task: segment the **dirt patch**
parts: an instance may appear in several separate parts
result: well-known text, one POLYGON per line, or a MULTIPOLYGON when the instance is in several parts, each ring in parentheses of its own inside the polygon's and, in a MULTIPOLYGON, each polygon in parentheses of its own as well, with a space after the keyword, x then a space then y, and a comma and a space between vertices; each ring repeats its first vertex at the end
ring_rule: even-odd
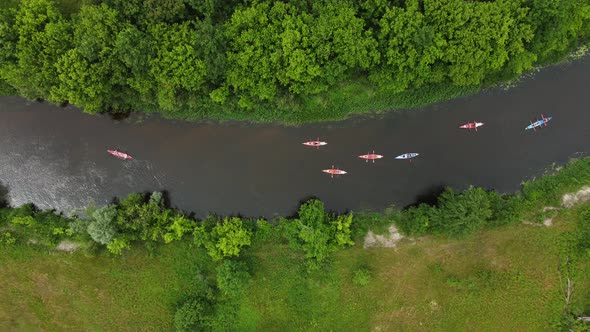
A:
POLYGON ((590 200, 590 186, 587 186, 582 188, 578 191, 574 193, 570 194, 565 194, 562 199, 562 205, 567 208, 572 208, 575 204, 582 203, 586 202, 590 200))
POLYGON ((35 294, 41 298, 44 303, 47 303, 54 295, 54 291, 50 281, 48 275, 43 273, 33 275, 33 280, 35 287, 35 294))
MULTIPOLYGON (((590 200, 590 186, 586 186, 574 193, 570 193, 563 195, 562 200, 562 206, 566 208, 570 208, 579 203, 584 203, 590 200)), ((523 223, 528 225, 537 226, 551 226, 554 218, 546 218, 542 224, 525 221, 523 223)), ((543 208, 543 212, 550 210, 558 210, 558 208, 549 206, 543 208)))
POLYGON ((59 251, 69 252, 70 253, 75 251, 78 249, 79 245, 75 243, 65 240, 61 242, 60 242, 56 248, 59 251))
POLYGON ((389 234, 383 235, 377 235, 370 231, 367 234, 364 241, 364 248, 381 247, 392 248, 396 247, 397 243, 404 237, 397 229, 393 224, 388 228, 389 234))

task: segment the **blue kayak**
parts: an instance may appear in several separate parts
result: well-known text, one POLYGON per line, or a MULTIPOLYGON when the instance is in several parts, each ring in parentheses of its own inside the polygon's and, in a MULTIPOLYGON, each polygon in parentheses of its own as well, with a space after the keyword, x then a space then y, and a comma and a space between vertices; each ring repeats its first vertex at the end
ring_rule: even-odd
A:
POLYGON ((545 118, 542 114, 542 120, 538 120, 535 122, 533 122, 525 128, 525 130, 536 129, 534 128, 540 127, 544 125, 546 126, 548 122, 553 118, 551 117, 549 117, 545 118))
POLYGON ((419 153, 405 153, 401 155, 400 155, 394 158, 397 159, 410 159, 415 157, 419 155, 419 153))

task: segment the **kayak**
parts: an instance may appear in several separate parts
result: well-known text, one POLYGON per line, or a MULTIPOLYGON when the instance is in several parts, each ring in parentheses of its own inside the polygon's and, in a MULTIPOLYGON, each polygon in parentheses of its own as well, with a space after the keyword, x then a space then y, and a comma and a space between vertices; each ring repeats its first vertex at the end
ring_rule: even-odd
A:
POLYGON ((551 117, 544 117, 543 113, 542 115, 541 113, 542 120, 538 120, 534 122, 530 122, 532 123, 526 127, 525 126, 525 130, 528 130, 533 129, 533 130, 538 127, 547 126, 547 123, 553 118, 551 117))
POLYGON ((477 128, 484 125, 484 123, 480 122, 473 121, 475 122, 470 122, 463 125, 459 126, 459 128, 464 129, 475 129, 477 132, 477 128))
POLYGON ((419 153, 405 153, 401 155, 400 155, 394 158, 397 159, 410 159, 415 157, 419 155, 419 153))
POLYGON ((323 146, 328 144, 327 143, 327 142, 320 141, 318 137, 318 139, 314 141, 308 141, 301 144, 308 146, 317 147, 323 146))
POLYGON ((372 152, 374 153, 369 153, 364 155, 360 155, 359 158, 364 159, 368 162, 370 160, 372 160, 374 163, 374 160, 383 158, 383 155, 375 154, 375 151, 372 152))
POLYGON ((130 155, 120 151, 116 150, 107 150, 108 153, 116 157, 124 160, 128 159, 132 159, 132 157, 130 155))
POLYGON ((347 174, 347 172, 343 170, 333 168, 335 167, 333 165, 331 169, 325 169, 321 171, 330 174, 333 178, 333 175, 340 175, 347 174))

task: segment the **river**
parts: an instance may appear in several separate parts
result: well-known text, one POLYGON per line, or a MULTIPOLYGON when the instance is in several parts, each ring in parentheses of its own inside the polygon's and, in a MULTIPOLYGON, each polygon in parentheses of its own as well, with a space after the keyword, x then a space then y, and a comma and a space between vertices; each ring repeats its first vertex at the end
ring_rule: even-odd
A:
POLYGON ((540 175, 553 163, 562 164, 570 158, 586 155, 590 148, 589 110, 590 56, 573 63, 555 66, 540 71, 510 90, 491 89, 475 95, 429 106, 419 110, 392 112, 379 118, 355 117, 345 121, 307 125, 297 128, 270 125, 190 123, 151 117, 139 122, 135 116, 119 122, 106 116, 87 115, 72 107, 63 108, 45 103, 32 102, 16 97, 0 97, 0 182, 8 187, 11 205, 33 202, 42 208, 54 208, 67 212, 94 202, 100 205, 133 192, 166 190, 173 206, 203 217, 208 213, 254 216, 293 215, 300 201, 313 196, 324 201, 328 209, 336 211, 372 209, 381 210, 392 204, 401 207, 420 201, 428 201, 446 185, 461 191, 470 184, 509 193, 518 190, 522 181, 540 175), (541 113, 554 118, 547 127, 534 132, 523 130, 530 121, 540 117, 541 113), (106 149, 123 149, 135 158, 129 161, 122 161, 107 154, 106 149), (357 156, 374 150, 386 157, 373 163, 366 163, 357 156), (486 123, 477 132, 458 129, 458 125, 476 120, 486 123), (330 144, 319 149, 305 147, 300 143, 318 137, 330 144), (333 166, 346 170, 349 174, 332 178, 320 170, 333 166), (393 158, 405 152, 419 152, 420 156, 411 163, 393 158))

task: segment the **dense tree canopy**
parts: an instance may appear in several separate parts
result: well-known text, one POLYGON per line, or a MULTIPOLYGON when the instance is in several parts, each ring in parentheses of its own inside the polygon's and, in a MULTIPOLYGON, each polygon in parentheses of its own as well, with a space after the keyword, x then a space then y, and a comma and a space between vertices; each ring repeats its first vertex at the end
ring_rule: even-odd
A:
POLYGON ((303 104, 305 98, 342 91, 352 82, 362 82, 365 90, 398 93, 432 85, 476 87, 515 77, 536 64, 558 60, 590 36, 590 0, 504 0, 482 1, 452 0, 321 0, 317 1, 225 0, 102 0, 84 1, 74 6, 60 0, 19 0, 0 5, 0 92, 13 91, 27 97, 75 104, 90 112, 143 110, 162 112, 171 116, 192 117, 229 111, 250 110, 257 113, 291 103, 303 104))

